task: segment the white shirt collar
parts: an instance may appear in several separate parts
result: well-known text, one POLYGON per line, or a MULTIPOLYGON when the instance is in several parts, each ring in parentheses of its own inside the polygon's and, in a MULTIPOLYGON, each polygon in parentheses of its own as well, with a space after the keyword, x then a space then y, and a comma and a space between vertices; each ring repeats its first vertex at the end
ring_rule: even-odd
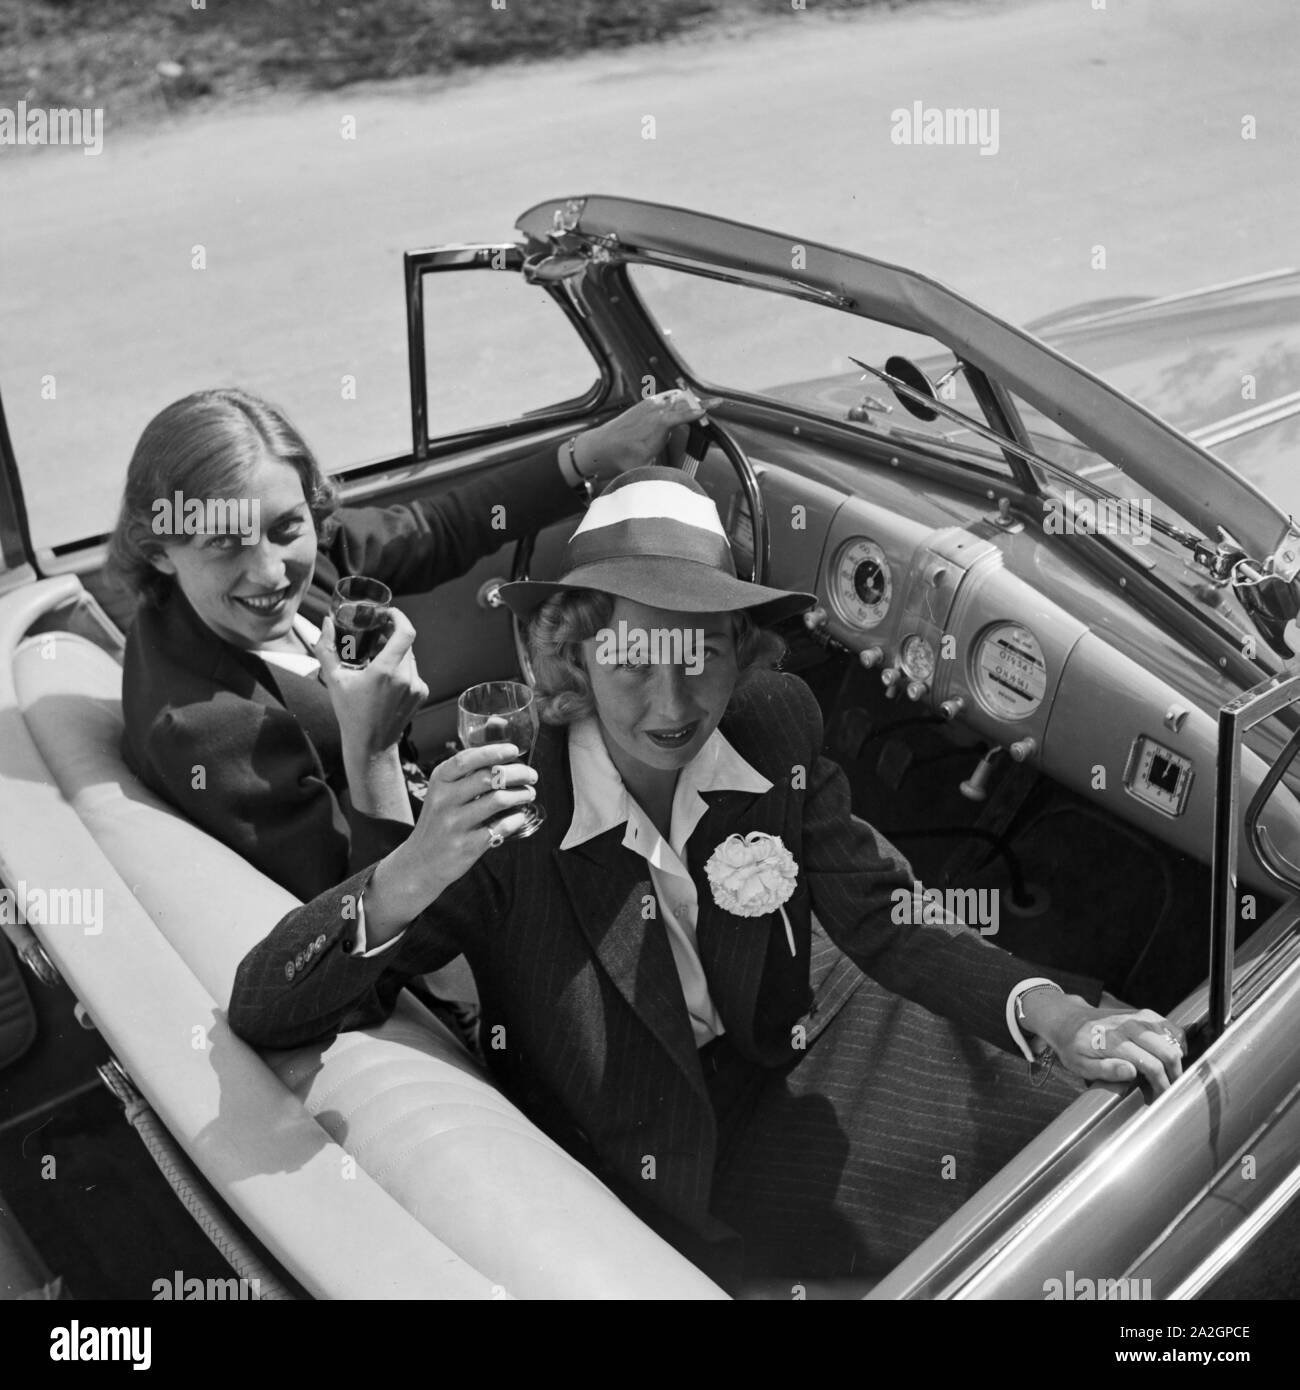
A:
MULTIPOLYGON (((607 750, 596 719, 592 717, 570 725, 568 744, 569 759, 574 795, 574 814, 560 849, 570 849, 627 822, 630 836, 638 825, 658 839, 646 815, 628 791, 607 750)), ((674 797, 670 845, 676 857, 683 855, 685 843, 707 808, 700 792, 734 790, 761 793, 770 790, 773 784, 749 764, 716 728, 699 752, 680 773, 674 797)), ((648 856, 646 849, 630 845, 648 856)))
POLYGON ((288 650, 266 651, 257 651, 256 655, 273 665, 307 677, 314 677, 320 669, 318 661, 309 649, 315 647, 321 636, 320 630, 299 612, 293 618, 293 628, 308 650, 292 651, 288 650))

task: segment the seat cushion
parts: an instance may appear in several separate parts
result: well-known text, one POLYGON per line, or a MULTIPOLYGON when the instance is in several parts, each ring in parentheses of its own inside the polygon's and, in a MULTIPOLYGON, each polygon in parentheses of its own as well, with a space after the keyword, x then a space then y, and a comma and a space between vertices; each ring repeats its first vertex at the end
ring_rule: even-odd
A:
MULTIPOLYGON (((476 1268, 514 1295, 525 1297, 717 1297, 720 1291, 633 1215, 603 1186, 503 1097, 455 1039, 408 995, 392 1019, 375 1029, 342 1035, 328 1044, 266 1054, 266 1059, 328 1134, 421 1223, 476 1268)), ((19 643, 14 656, 14 686, 30 732, 65 798, 178 956, 220 1005, 228 999, 238 961, 298 901, 232 851, 190 823, 137 781, 121 759, 120 667, 106 652, 77 635, 51 632, 19 643)), ((148 1000, 123 1001, 123 1007, 148 1008, 148 1000)))

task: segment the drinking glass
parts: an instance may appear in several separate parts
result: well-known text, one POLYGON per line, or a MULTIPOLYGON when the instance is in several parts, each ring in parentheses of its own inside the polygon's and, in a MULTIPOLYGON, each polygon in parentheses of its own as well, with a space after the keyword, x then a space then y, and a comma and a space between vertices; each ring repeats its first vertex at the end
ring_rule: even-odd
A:
POLYGON ((358 575, 343 578, 335 585, 331 601, 331 613, 335 625, 337 650, 344 665, 359 668, 366 666, 382 647, 392 600, 391 590, 379 580, 358 575))
MULTIPOLYGON (((532 688, 522 683, 511 681, 493 681, 476 685, 463 692, 458 701, 458 731, 461 742, 467 749, 500 742, 513 743, 521 750, 521 760, 529 763, 538 731, 538 717, 532 688)), ((525 824, 505 838, 525 838, 535 833, 544 822, 545 814, 539 803, 535 801, 494 818, 486 824, 493 826, 521 811, 525 817, 525 824)))

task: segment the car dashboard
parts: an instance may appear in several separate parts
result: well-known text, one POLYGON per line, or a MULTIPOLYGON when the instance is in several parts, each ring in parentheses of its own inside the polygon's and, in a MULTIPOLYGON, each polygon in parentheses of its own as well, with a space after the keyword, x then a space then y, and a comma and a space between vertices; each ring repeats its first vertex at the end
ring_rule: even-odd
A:
MULTIPOLYGON (((818 474, 755 459, 769 513, 772 583, 815 593, 819 604, 804 618, 811 635, 830 649, 853 656, 886 698, 912 705, 987 745, 986 758, 1026 764, 1099 808, 1204 864, 1211 858, 1219 706, 1235 694, 1207 663, 1180 649, 1151 619, 1052 548, 995 501, 959 500, 920 488, 910 494, 891 476, 856 465, 838 478, 820 453, 818 474)), ((1283 784, 1265 808, 1260 821, 1287 858, 1300 863, 1300 803, 1283 784)), ((1238 866, 1242 883, 1267 894, 1278 889, 1245 849, 1238 866)), ((1243 805, 1266 771, 1264 759, 1247 750, 1243 759, 1243 805)), ((727 523, 745 549, 745 507, 733 497, 727 523)))

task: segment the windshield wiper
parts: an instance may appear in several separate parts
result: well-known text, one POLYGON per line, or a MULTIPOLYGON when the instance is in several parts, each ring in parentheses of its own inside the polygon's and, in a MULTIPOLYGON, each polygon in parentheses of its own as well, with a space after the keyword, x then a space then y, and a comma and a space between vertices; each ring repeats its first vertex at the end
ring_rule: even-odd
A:
MULTIPOLYGON (((1288 603, 1263 585, 1272 580, 1281 581, 1285 590, 1300 568, 1300 545, 1287 544, 1293 533, 1300 538, 1293 522, 1277 553, 1261 563, 1253 559, 1226 529, 1218 525, 1219 543, 1150 514, 1147 520, 1153 530, 1190 550, 1193 563, 1205 571, 1217 586, 1230 586, 1248 619, 1274 651, 1285 658, 1294 652, 1282 634, 1285 624, 1295 613, 1294 599, 1288 603)), ((935 393, 922 392, 897 376, 850 356, 849 360, 888 385, 900 399, 911 401, 960 425, 1019 458, 1044 470, 1050 477, 1090 496, 1095 503, 1122 502, 1123 498, 1048 459, 940 400, 935 393)))
MULTIPOLYGON (((933 396, 917 390, 896 376, 849 356, 850 360, 870 374, 889 385, 894 392, 966 428, 1026 462, 1040 467, 1054 477, 1091 496, 1093 501, 1122 501, 1118 496, 1009 438, 933 396)), ((1149 520, 1152 528, 1190 550, 1196 558, 1204 563, 1203 556, 1218 554, 1217 549, 1204 537, 1152 515, 1149 520)))

